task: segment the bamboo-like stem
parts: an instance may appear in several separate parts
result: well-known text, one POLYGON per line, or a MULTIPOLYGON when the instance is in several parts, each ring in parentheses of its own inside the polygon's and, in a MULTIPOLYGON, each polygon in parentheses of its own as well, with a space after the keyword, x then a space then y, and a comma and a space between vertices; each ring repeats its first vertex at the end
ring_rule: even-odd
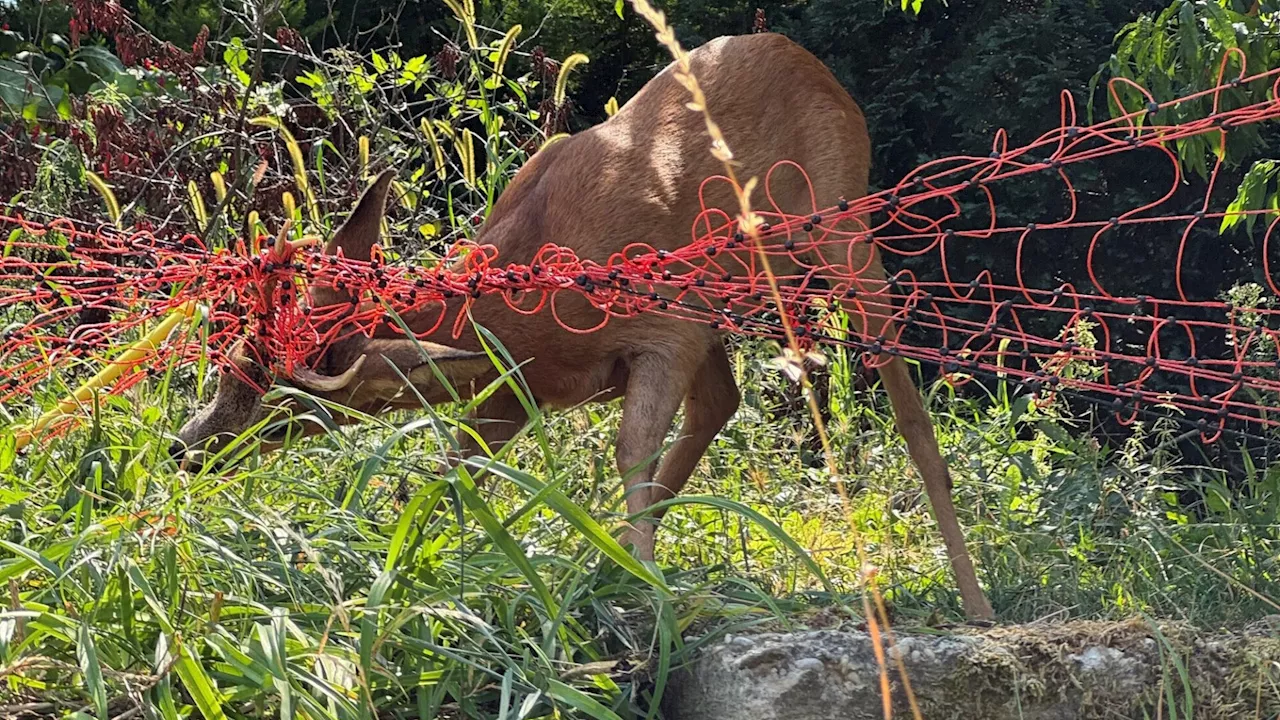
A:
POLYGON ((19 429, 15 435, 17 449, 22 450, 33 441, 38 434, 54 421, 72 412, 89 400, 96 392, 109 385, 127 370, 133 367, 159 346, 178 325, 192 316, 196 308, 195 301, 188 301, 174 310, 150 332, 77 389, 72 395, 59 403, 56 407, 45 413, 30 425, 19 429))

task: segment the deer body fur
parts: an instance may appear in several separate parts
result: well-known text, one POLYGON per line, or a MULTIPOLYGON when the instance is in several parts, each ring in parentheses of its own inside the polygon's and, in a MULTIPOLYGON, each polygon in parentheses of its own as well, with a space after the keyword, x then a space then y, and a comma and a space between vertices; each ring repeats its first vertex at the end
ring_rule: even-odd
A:
MULTIPOLYGON (((581 258, 602 263, 634 242, 669 251, 690 243, 694 221, 706 205, 737 215, 737 203, 726 183, 710 183, 699 197, 704 179, 724 173, 711 153, 703 119, 685 106, 690 96, 668 66, 606 122, 544 147, 520 170, 495 205, 476 241, 497 247, 499 263, 529 263, 548 242, 571 249, 581 258)), ((471 318, 494 334, 513 356, 536 403, 552 408, 623 397, 615 456, 627 490, 627 511, 636 514, 681 490, 710 443, 736 411, 740 399, 722 337, 707 325, 653 314, 611 319, 594 333, 568 333, 547 309, 530 316, 514 312, 495 294, 473 300, 471 318), (676 441, 659 463, 650 461, 659 452, 682 405, 686 413, 676 441)), ((739 166, 739 176, 761 178, 780 160, 795 161, 809 177, 780 170, 770 182, 771 200, 780 211, 803 215, 866 194, 871 145, 860 109, 820 60, 779 34, 757 34, 716 39, 690 53, 691 68, 739 166)), ((327 353, 312 391, 367 413, 449 400, 423 353, 460 390, 482 388, 498 374, 468 322, 458 339, 451 332, 463 302, 448 301, 438 330, 423 343, 401 337, 393 328, 339 343, 327 353), (402 374, 414 384, 413 392, 405 392, 402 374)), ((978 619, 992 614, 977 581, 951 501, 950 479, 929 418, 904 362, 895 356, 879 369, 900 429, 921 474, 951 560, 967 614, 978 619)), ((368 259, 386 203, 390 173, 373 184, 326 249, 356 259, 368 259)), ((262 412, 260 402, 233 423, 229 407, 254 402, 234 376, 225 373, 216 400, 179 433, 188 447, 221 430, 240 431, 262 412)), ((492 451, 511 438, 527 420, 522 404, 509 391, 500 391, 481 404, 472 422, 492 451)), ((884 281, 884 272, 871 244, 821 246, 824 261, 858 270, 870 288, 884 281)), ((570 325, 585 328, 600 324, 602 313, 577 293, 559 293, 555 312, 570 325)), ((656 517, 637 521, 627 538, 644 558, 652 559, 656 517)), ((334 290, 315 289, 310 300, 315 306, 350 300, 334 290)), ((429 327, 439 320, 439 310, 406 319, 410 326, 429 327)), ((890 333, 882 320, 866 331, 890 333)), ((464 455, 479 449, 468 439, 464 455)), ((774 266, 781 275, 795 268, 774 266)))

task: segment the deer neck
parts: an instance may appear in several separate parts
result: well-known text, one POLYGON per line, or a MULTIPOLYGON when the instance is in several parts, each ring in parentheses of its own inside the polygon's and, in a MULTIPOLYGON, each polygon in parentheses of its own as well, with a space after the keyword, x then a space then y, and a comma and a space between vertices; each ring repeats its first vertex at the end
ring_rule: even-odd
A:
MULTIPOLYGON (((474 325, 490 329, 501 327, 505 319, 513 314, 502 298, 494 295, 486 295, 476 298, 459 295, 454 295, 423 309, 402 315, 402 320, 419 340, 427 341, 460 349, 478 351, 483 348, 474 325)), ((399 324, 389 320, 374 331, 374 337, 387 337, 404 336, 399 324)))

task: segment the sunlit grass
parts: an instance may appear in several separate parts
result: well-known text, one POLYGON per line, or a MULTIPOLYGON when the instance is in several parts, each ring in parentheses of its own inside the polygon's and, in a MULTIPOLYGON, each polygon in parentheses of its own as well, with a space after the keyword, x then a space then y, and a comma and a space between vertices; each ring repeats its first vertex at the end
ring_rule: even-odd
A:
MULTIPOLYGON (((468 473, 442 473, 446 426, 428 414, 396 416, 264 456, 249 450, 236 468, 220 473, 186 474, 163 455, 167 437, 193 403, 164 396, 158 383, 139 388, 129 403, 107 403, 99 423, 0 462, 2 500, 0 582, 9 609, 0 621, 0 662, 7 681, 4 704, 43 703, 48 711, 122 712, 140 702, 162 717, 177 717, 192 704, 207 716, 369 717, 391 713, 497 718, 525 706, 527 717, 645 717, 670 672, 703 643, 736 626, 797 626, 816 607, 858 608, 853 550, 836 490, 800 460, 805 418, 776 412, 786 380, 763 371, 772 350, 750 343, 739 350, 748 378, 743 409, 711 448, 686 492, 663 521, 658 568, 643 568, 612 541, 622 523, 621 484, 609 452, 619 409, 611 405, 547 415, 496 460, 479 486, 468 473)), ((1108 452, 1046 411, 1012 414, 1020 404, 953 398, 936 385, 933 406, 954 472, 962 519, 1001 620, 1149 615, 1216 624, 1243 621, 1274 610, 1241 587, 1274 596, 1276 541, 1270 480, 1262 478, 1217 513, 1195 518, 1166 497, 1213 475, 1164 466, 1147 451, 1108 452)), ((907 455, 878 397, 836 385, 832 394, 862 400, 833 418, 835 451, 849 464, 853 509, 897 622, 910 625, 962 617, 947 565, 907 455)))

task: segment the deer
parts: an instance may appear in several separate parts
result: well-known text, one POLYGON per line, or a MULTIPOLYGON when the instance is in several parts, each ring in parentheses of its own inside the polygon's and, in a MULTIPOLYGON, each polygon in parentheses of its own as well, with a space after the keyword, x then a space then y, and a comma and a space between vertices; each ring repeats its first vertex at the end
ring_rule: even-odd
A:
MULTIPOLYGON (((438 324, 439 329, 416 340, 389 326, 342 340, 327 348, 314 369, 298 368, 287 377, 265 377, 248 345, 232 354, 241 371, 369 415, 453 400, 441 377, 460 392, 485 386, 500 374, 470 322, 456 338, 452 328, 466 306, 473 322, 496 337, 520 366, 524 383, 539 408, 558 409, 622 399, 614 450, 631 521, 622 538, 642 560, 653 561, 660 511, 645 511, 680 492, 717 435, 736 413, 740 398, 722 328, 647 312, 612 320, 590 334, 569 333, 547 312, 518 314, 496 295, 446 300, 444 321, 407 315, 402 319, 415 332, 438 324), (685 417, 674 441, 658 460, 680 408, 685 417)), ((723 173, 700 114, 687 110, 688 92, 674 76, 673 62, 604 122, 543 146, 528 159, 496 201, 474 241, 496 247, 500 262, 528 264, 547 242, 571 249, 581 258, 601 263, 634 242, 669 251, 689 242, 691 225, 704 206, 737 207, 729 187, 703 187, 703 180, 723 173)), ((867 195, 872 145, 861 109, 819 58, 778 33, 719 37, 689 52, 689 62, 738 165, 747 176, 761 176, 783 158, 803 168, 808 177, 786 175, 771 182, 772 200, 778 207, 802 214, 867 195)), ((952 499, 952 482, 921 395, 902 356, 881 354, 878 372, 911 457, 920 474, 950 561, 966 616, 990 621, 992 609, 978 582, 952 499)), ((171 452, 177 458, 199 448, 212 450, 259 422, 266 414, 261 391, 236 373, 222 372, 213 399, 180 428, 171 452)), ((324 244, 323 252, 367 261, 378 243, 394 170, 387 170, 368 186, 341 227, 324 244)), ((517 394, 499 389, 480 403, 467 422, 475 433, 459 433, 459 453, 448 462, 504 447, 530 419, 517 394)), ((825 262, 858 268, 867 283, 886 283, 885 271, 874 243, 817 247, 825 262)), ((557 314, 582 328, 598 325, 601 310, 573 293, 558 303, 557 314)), ((356 300, 335 288, 312 286, 308 302, 317 307, 356 300)), ((892 322, 888 312, 862 316, 865 334, 892 336, 892 322)), ((305 433, 325 431, 313 423, 305 433)))

